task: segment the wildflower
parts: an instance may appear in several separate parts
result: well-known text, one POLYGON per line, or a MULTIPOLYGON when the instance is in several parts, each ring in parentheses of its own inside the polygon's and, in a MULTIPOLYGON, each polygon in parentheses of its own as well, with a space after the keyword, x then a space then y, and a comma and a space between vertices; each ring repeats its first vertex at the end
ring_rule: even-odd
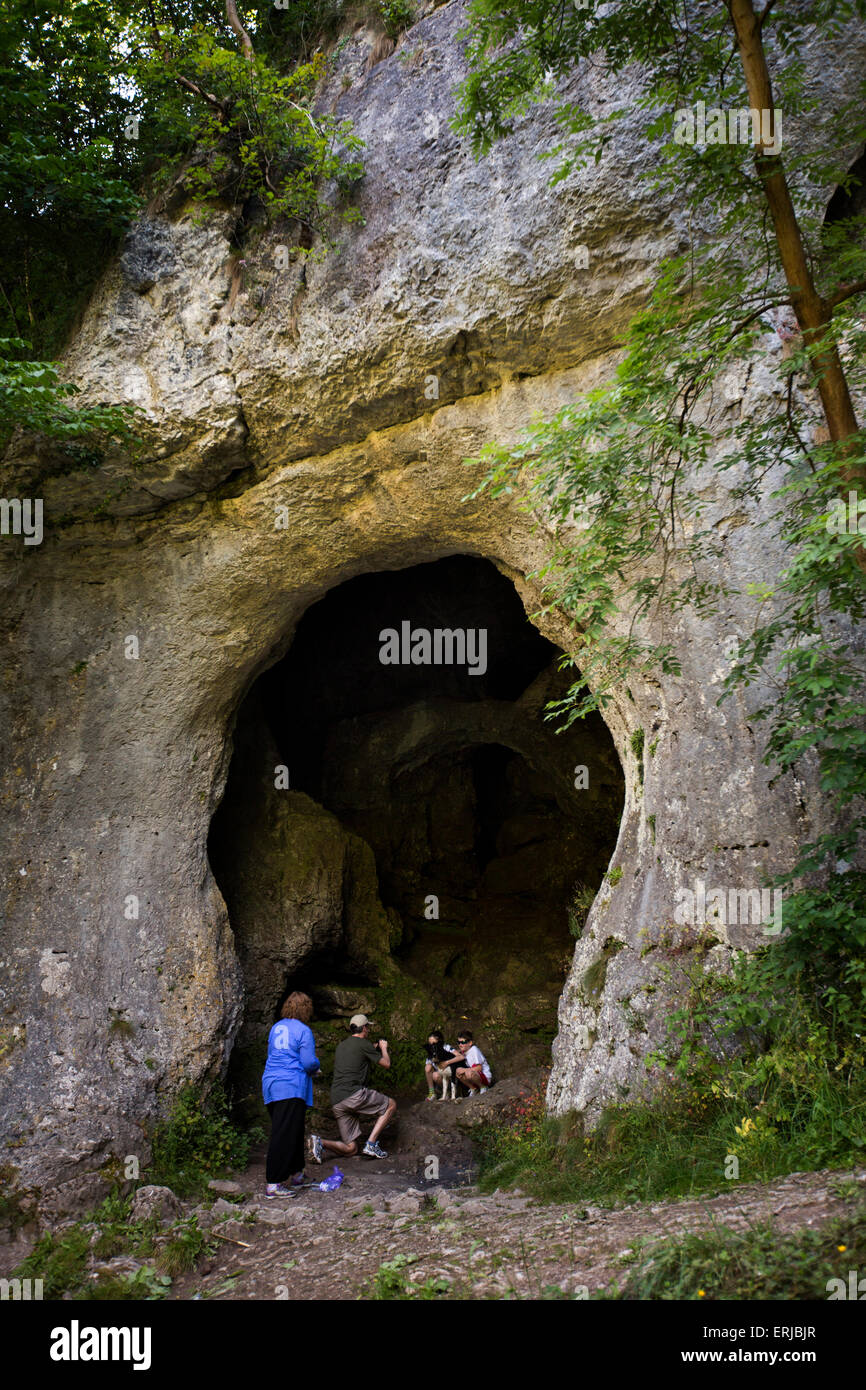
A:
POLYGON ((844 1252, 847 1250, 847 1246, 843 1244, 837 1246, 837 1250, 840 1252, 844 1252))
POLYGON ((698 1297, 701 1298, 705 1297, 705 1292, 703 1289, 699 1289, 701 1290, 698 1290, 698 1297))

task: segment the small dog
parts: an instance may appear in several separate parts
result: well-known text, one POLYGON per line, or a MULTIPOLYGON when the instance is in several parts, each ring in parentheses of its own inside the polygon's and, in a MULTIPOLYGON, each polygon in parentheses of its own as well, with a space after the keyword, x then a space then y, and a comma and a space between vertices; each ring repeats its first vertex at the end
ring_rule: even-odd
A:
POLYGON ((440 1074, 442 1078, 442 1093, 440 1099, 447 1100, 447 1093, 450 1087, 450 1098, 453 1102, 457 1100, 456 1085, 456 1080, 452 1067, 441 1068, 440 1074))
MULTIPOLYGON (((449 1088, 451 1101, 457 1101, 456 1080, 453 1067, 442 1065, 456 1054, 442 1042, 440 1037, 434 1041, 429 1041, 425 1046, 426 1061, 436 1067, 436 1072, 442 1083, 441 1100, 447 1100, 449 1088)), ((428 1085, 432 1083, 428 1073, 428 1085)))

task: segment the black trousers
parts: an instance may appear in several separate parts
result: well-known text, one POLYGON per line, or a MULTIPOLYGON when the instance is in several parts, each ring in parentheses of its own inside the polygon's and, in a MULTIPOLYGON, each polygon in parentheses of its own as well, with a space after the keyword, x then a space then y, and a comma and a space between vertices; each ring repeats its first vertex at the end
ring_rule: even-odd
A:
POLYGON ((304 1135, 306 1103, 301 1097, 269 1102, 267 1106, 271 1120, 271 1133, 266 1162, 266 1182, 271 1183, 286 1182, 293 1174, 304 1171, 304 1135))

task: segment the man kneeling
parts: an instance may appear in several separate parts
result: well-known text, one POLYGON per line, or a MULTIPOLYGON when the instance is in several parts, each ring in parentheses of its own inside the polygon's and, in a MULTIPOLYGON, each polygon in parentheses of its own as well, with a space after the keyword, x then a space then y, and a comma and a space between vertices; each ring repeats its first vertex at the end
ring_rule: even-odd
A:
POLYGON ((376 1046, 369 1042, 370 1020, 361 1013, 350 1019, 350 1036, 338 1045, 335 1053, 333 1079, 331 1089, 331 1103, 341 1137, 340 1141, 323 1139, 317 1135, 311 1135, 311 1149, 314 1160, 321 1163, 326 1152, 346 1156, 357 1154, 362 1119, 376 1119, 362 1153, 368 1157, 383 1159, 389 1155, 377 1144, 378 1137, 396 1113, 396 1102, 390 1097, 367 1087, 370 1065, 375 1063, 388 1070, 390 1063, 387 1040, 381 1039, 376 1046))

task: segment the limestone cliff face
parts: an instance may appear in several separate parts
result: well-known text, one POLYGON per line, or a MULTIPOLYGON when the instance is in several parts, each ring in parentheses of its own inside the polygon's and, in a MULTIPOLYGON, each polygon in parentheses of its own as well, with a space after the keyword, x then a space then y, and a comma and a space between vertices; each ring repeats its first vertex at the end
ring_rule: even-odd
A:
MULTIPOLYGON (((527 577, 546 557, 547 530, 505 503, 464 500, 473 480, 462 461, 490 440, 513 441, 536 412, 550 413, 610 373, 615 340, 639 301, 654 262, 680 243, 679 215, 636 177, 652 162, 632 117, 600 165, 548 189, 553 123, 543 107, 481 164, 449 129, 453 86, 462 74, 457 0, 419 22, 392 57, 365 72, 369 36, 355 35, 342 60, 353 85, 328 93, 367 142, 367 174, 357 194, 365 225, 344 231, 337 255, 277 270, 278 230, 253 240, 239 265, 227 240, 236 212, 205 216, 185 203, 141 220, 99 287, 68 355, 68 371, 94 400, 134 400, 146 411, 151 446, 134 467, 119 457, 90 472, 64 473, 22 444, 10 457, 4 494, 43 496, 48 530, 41 547, 2 546, 4 652, 2 794, 4 816, 0 1043, 5 1164, 58 1205, 92 1185, 112 1155, 145 1154, 145 1129, 177 1082, 222 1068, 240 1024, 240 975, 225 905, 207 864, 207 833, 226 780, 236 710, 255 677, 288 649, 296 624, 310 604, 348 577, 463 553, 486 556, 515 583, 530 613, 539 597, 527 577), (589 247, 589 270, 576 269, 577 246, 589 247)), ((696 880, 749 887, 790 862, 797 842, 821 829, 810 789, 789 776, 770 787, 743 697, 717 708, 726 636, 746 629, 748 612, 735 604, 714 624, 680 614, 666 630, 682 661, 682 677, 636 682, 606 712, 626 776, 626 806, 608 880, 591 912, 561 1003, 549 1099, 555 1110, 598 1107, 646 1084, 643 1057, 658 1041, 668 1005, 651 946, 672 919, 676 888, 696 880)), ((780 556, 715 477, 704 496, 726 550, 723 565, 732 584, 774 575, 780 556)), ((835 60, 832 100, 840 104, 866 47, 860 32, 835 60)), ((624 74, 611 85, 582 76, 600 110, 625 104, 630 83, 624 74)), ((565 651, 574 645, 566 620, 551 613, 538 625, 565 651)), ((756 410, 766 387, 755 380, 732 410, 756 410)), ((719 937, 718 956, 760 930, 719 937)), ((832 69, 814 53, 816 84, 832 69)))

